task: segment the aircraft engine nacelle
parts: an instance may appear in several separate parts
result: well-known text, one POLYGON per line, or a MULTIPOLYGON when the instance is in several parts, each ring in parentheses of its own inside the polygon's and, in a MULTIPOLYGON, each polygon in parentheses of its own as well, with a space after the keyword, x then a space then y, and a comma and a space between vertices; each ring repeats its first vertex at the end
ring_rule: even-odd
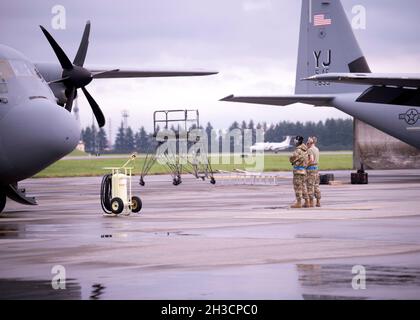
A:
MULTIPOLYGON (((36 66, 39 71, 45 80, 46 82, 50 82, 63 78, 63 70, 60 64, 54 63, 37 63, 36 66)), ((64 105, 67 101, 65 93, 66 88, 63 83, 51 83, 49 85, 56 98, 58 99, 57 103, 60 105, 64 105)))
MULTIPOLYGON (((64 106, 67 101, 66 95, 65 94, 65 90, 66 90, 63 84, 59 83, 54 83, 49 85, 54 94, 57 99, 57 103, 62 106, 64 106)), ((76 95, 74 96, 77 96, 77 92, 76 95)))

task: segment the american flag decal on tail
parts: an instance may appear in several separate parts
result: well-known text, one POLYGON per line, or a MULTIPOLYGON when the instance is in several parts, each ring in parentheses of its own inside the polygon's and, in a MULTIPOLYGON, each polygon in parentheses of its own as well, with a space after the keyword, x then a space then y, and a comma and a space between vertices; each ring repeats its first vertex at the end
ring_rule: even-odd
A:
POLYGON ((332 23, 332 19, 326 19, 324 14, 316 14, 318 15, 314 15, 314 26, 324 26, 331 25, 332 23))

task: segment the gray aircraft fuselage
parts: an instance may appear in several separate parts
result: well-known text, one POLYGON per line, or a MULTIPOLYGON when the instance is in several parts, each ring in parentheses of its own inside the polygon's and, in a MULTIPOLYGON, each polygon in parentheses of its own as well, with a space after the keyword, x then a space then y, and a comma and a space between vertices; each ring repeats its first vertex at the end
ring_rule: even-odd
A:
POLYGON ((419 108, 414 106, 394 105, 391 106, 386 104, 361 102, 356 101, 361 93, 357 93, 336 94, 330 105, 358 119, 362 120, 366 123, 414 147, 420 149, 420 129, 415 125, 419 119, 420 113, 419 108))
POLYGON ((59 63, 31 63, 24 55, 9 47, 0 44, 0 213, 4 209, 7 199, 26 205, 36 205, 36 198, 26 196, 25 189, 18 188, 18 182, 34 175, 63 157, 73 151, 77 145, 80 137, 80 126, 71 113, 74 100, 79 90, 84 94, 100 128, 106 125, 105 117, 99 105, 86 88, 94 79, 140 78, 161 77, 184 77, 213 75, 219 73, 215 71, 197 70, 174 70, 162 69, 158 70, 109 68, 105 69, 92 69, 84 66, 89 44, 89 39, 91 23, 87 20, 77 53, 72 61, 49 32, 42 25, 40 28, 54 52, 59 63))
POLYGON ((9 47, 0 44, 0 176, 0 188, 9 185, 33 176, 40 171, 74 150, 80 138, 80 126, 72 114, 57 104, 56 98, 48 85, 34 65, 24 55, 9 47))

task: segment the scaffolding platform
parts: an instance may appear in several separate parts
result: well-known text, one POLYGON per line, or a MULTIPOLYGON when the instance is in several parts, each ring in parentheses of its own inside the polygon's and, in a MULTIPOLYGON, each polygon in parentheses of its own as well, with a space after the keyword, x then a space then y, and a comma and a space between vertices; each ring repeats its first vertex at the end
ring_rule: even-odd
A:
POLYGON ((207 150, 207 146, 202 143, 208 140, 202 141, 201 136, 194 133, 194 137, 191 138, 192 130, 201 128, 199 120, 199 111, 189 109, 181 110, 159 110, 154 112, 153 117, 153 136, 156 140, 156 147, 153 152, 147 154, 141 171, 139 184, 145 186, 145 178, 149 173, 152 167, 158 162, 166 167, 171 175, 173 185, 179 185, 182 181, 182 174, 187 173, 191 174, 198 179, 204 180, 209 179, 212 184, 216 183, 207 150))

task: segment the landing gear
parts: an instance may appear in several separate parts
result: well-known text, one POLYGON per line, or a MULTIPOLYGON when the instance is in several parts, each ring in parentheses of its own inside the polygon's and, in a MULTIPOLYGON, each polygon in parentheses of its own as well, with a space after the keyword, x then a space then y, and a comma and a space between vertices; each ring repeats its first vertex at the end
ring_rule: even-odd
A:
POLYGON ((0 213, 2 212, 6 204, 6 194, 2 191, 0 191, 0 213))
POLYGON ((36 199, 34 197, 30 197, 26 195, 26 190, 23 188, 18 188, 18 184, 14 182, 14 184, 0 186, 0 213, 4 210, 6 203, 7 199, 11 200, 20 204, 27 205, 37 205, 36 199))

